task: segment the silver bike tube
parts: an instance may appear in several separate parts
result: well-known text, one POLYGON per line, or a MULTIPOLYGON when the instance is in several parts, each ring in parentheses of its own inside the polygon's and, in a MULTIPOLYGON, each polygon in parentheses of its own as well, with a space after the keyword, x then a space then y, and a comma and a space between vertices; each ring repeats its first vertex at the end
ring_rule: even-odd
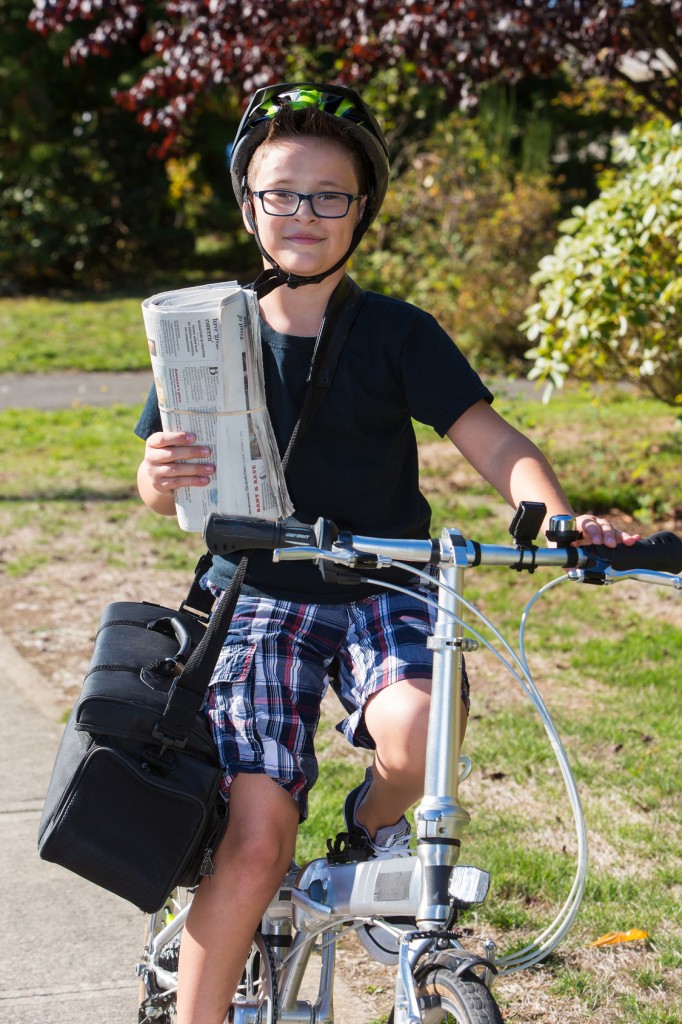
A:
POLYGON ((459 619, 461 612, 459 597, 463 589, 463 572, 468 565, 467 550, 460 533, 444 530, 442 541, 450 556, 450 564, 440 570, 439 607, 434 636, 428 640, 433 652, 432 688, 427 739, 424 796, 415 813, 418 840, 417 853, 423 868, 422 890, 416 921, 421 929, 442 926, 449 913, 448 883, 451 869, 458 861, 462 831, 470 821, 470 816, 458 803, 458 779, 461 738, 461 695, 463 631, 459 619))

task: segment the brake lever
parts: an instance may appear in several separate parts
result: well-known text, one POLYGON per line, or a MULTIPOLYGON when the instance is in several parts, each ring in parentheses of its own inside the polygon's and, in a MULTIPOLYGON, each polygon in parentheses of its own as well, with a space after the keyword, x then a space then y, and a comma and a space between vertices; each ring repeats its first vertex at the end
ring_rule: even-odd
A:
POLYGON ((320 560, 338 563, 345 566, 352 567, 356 565, 359 557, 358 552, 351 548, 344 548, 334 544, 331 548, 324 548, 312 546, 302 546, 282 548, 274 548, 273 553, 273 562, 310 560, 318 564, 320 560))

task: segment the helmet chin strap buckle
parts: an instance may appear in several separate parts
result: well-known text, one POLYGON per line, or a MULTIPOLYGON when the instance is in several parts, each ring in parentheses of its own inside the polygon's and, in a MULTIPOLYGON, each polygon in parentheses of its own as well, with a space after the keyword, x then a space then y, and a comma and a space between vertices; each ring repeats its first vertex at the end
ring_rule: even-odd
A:
POLYGON ((278 287, 286 285, 288 288, 295 289, 304 285, 320 283, 342 266, 345 261, 341 261, 338 265, 318 275, 310 276, 301 276, 286 272, 273 261, 271 267, 262 271, 251 286, 259 299, 264 297, 278 287))
POLYGON ((306 284, 320 283, 327 275, 325 274, 308 277, 302 277, 292 274, 288 274, 285 279, 284 283, 290 288, 294 289, 306 284))

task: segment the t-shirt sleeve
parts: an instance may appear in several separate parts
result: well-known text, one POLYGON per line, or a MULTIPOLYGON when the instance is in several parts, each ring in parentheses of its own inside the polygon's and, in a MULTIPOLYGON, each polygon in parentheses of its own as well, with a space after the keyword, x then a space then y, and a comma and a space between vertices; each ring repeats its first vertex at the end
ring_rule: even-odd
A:
POLYGON ((413 418, 434 428, 443 437, 455 421, 473 405, 482 400, 492 403, 493 396, 461 351, 433 317, 424 313, 416 318, 406 337, 401 356, 401 367, 407 403, 413 418))
POLYGON ((162 426, 156 390, 154 385, 152 385, 145 404, 139 419, 134 429, 134 433, 145 441, 152 434, 162 430, 162 426))

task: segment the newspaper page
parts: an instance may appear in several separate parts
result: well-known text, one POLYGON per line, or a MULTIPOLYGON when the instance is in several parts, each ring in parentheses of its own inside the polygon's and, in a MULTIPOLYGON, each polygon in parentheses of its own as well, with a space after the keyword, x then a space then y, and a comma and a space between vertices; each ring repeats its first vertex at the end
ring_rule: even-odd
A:
POLYGON ((254 516, 273 520, 293 513, 265 399, 258 306, 256 294, 232 281, 167 291, 152 296, 141 303, 164 430, 194 432, 198 443, 211 447, 211 457, 201 461, 212 462, 218 467, 208 487, 179 487, 175 493, 177 520, 183 531, 203 532, 209 514, 254 516))

